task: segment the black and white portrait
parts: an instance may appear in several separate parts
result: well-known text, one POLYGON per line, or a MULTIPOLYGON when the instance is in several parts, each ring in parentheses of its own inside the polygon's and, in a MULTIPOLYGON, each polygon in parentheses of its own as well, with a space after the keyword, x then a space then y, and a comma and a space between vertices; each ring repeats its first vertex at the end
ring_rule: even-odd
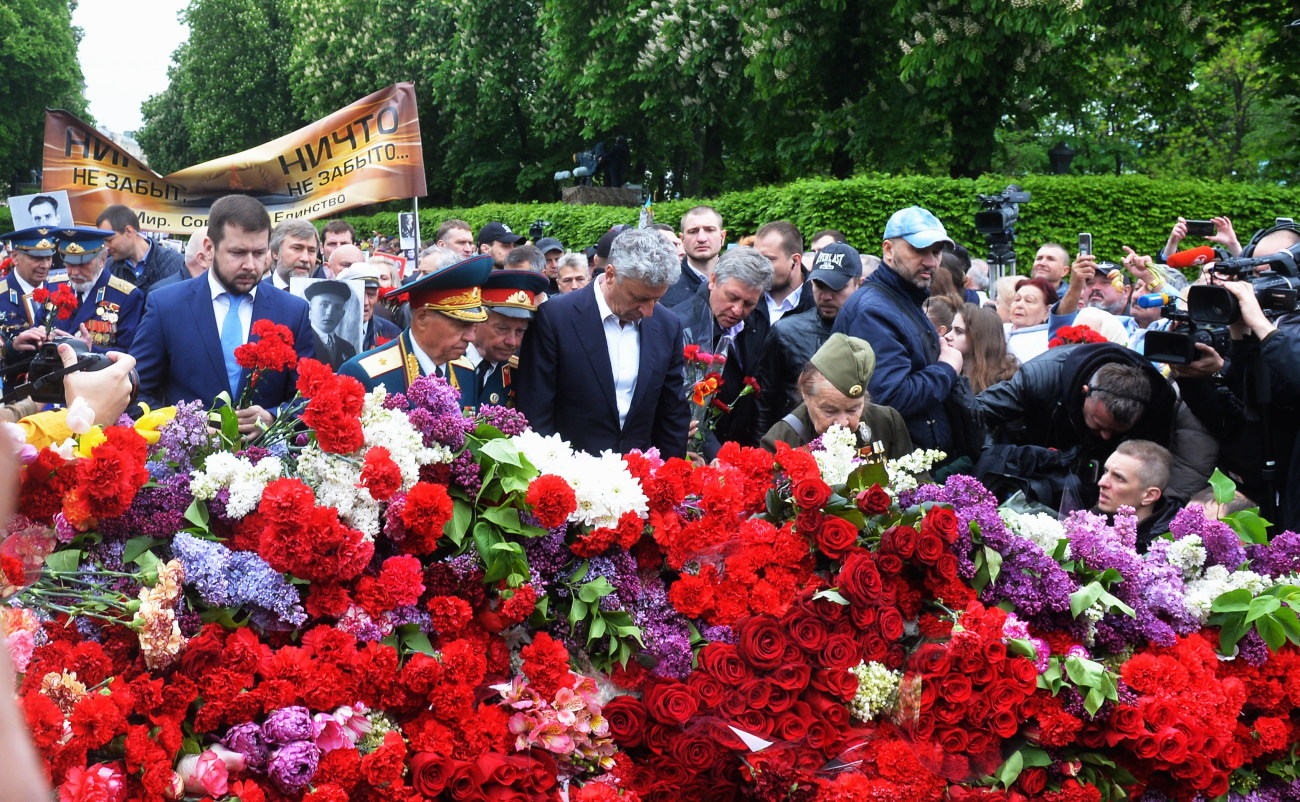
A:
POLYGON ((15 230, 37 227, 59 228, 75 225, 69 204, 68 194, 66 190, 60 190, 27 195, 9 197, 8 201, 14 224, 15 230))
POLYGON ((315 279, 302 277, 291 277, 290 292, 307 300, 310 305, 310 321, 315 337, 316 360, 329 364, 335 371, 345 362, 360 352, 364 334, 363 316, 364 300, 364 282, 360 280, 315 279))

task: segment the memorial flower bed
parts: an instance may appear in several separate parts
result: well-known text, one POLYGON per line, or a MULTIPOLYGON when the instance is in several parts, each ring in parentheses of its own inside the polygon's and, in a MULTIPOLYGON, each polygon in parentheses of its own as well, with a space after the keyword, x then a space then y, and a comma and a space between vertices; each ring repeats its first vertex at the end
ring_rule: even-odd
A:
POLYGON ((1063 522, 1004 510, 976 480, 956 475, 940 486, 916 481, 937 454, 863 465, 846 433, 834 428, 808 449, 770 453, 728 445, 708 467, 652 454, 588 455, 530 431, 517 412, 489 407, 468 418, 442 379, 420 378, 405 397, 372 393, 308 360, 299 367, 303 426, 274 428, 255 446, 240 446, 229 414, 211 431, 206 411, 189 404, 25 456, 19 505, 0 554, 9 653, 19 673, 19 701, 60 800, 695 800, 1156 800, 1300 798, 1295 729, 1300 696, 1300 622, 1295 613, 1300 535, 1263 536, 1247 515, 1227 525, 1189 507, 1146 554, 1135 553, 1135 520, 1075 513, 1063 522))

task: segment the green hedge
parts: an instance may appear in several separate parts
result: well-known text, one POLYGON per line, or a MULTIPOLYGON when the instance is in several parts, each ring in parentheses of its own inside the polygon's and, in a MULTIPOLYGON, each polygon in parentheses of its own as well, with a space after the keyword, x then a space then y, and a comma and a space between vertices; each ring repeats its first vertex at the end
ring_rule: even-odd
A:
MULTIPOLYGON (((1072 250, 1079 231, 1091 232, 1098 257, 1119 260, 1125 243, 1141 253, 1154 253, 1163 246, 1177 215, 1202 220, 1222 213, 1231 218, 1243 245, 1256 229, 1272 224, 1274 216, 1300 216, 1300 189, 1262 184, 1154 180, 1141 176, 1033 176, 1011 179, 986 176, 977 180, 910 177, 862 177, 843 181, 807 180, 784 185, 722 195, 708 202, 722 213, 730 242, 755 231, 765 221, 790 219, 806 236, 822 228, 838 228, 861 250, 878 254, 885 222, 895 210, 915 203, 927 207, 942 219, 953 237, 981 257, 988 250, 972 225, 977 193, 994 194, 1013 181, 1034 194, 1031 202, 1022 206, 1017 231, 1017 253, 1023 271, 1039 243, 1058 240, 1072 250)), ((553 224, 546 232, 574 248, 593 244, 612 224, 637 222, 636 208, 534 204, 493 204, 461 209, 421 209, 421 235, 429 239, 440 222, 451 217, 467 220, 475 229, 496 219, 525 234, 531 221, 541 218, 553 224)), ((396 213, 382 213, 367 217, 348 217, 362 232, 396 233, 396 213)), ((677 226, 684 211, 701 202, 688 199, 654 204, 655 220, 677 226)))

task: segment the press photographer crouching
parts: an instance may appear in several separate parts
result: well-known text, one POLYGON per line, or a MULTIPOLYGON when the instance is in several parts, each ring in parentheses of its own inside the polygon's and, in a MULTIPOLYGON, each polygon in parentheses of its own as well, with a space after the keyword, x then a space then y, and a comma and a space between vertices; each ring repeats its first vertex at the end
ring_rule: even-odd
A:
POLYGON ((1258 233, 1239 258, 1219 262, 1211 268, 1209 286, 1193 287, 1188 300, 1193 326, 1215 333, 1198 337, 1189 345, 1199 357, 1173 369, 1185 401, 1214 434, 1221 447, 1219 467, 1235 479, 1242 492, 1259 502, 1262 516, 1282 529, 1300 529, 1300 488, 1294 470, 1300 463, 1300 312, 1297 302, 1297 288, 1300 284, 1297 256, 1300 252, 1300 228, 1285 218, 1272 228, 1258 233))

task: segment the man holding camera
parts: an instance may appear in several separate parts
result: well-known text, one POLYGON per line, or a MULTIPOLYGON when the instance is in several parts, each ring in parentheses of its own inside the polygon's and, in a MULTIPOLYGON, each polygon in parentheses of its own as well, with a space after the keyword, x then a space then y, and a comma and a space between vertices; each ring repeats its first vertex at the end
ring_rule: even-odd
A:
POLYGON ((48 312, 46 306, 33 300, 33 293, 42 288, 52 292, 67 278, 64 274, 50 276, 56 244, 53 229, 43 227, 26 229, 3 236, 12 243, 14 266, 10 274, 0 281, 0 334, 5 342, 6 364, 15 359, 14 349, 29 352, 46 339, 43 327, 48 312))

